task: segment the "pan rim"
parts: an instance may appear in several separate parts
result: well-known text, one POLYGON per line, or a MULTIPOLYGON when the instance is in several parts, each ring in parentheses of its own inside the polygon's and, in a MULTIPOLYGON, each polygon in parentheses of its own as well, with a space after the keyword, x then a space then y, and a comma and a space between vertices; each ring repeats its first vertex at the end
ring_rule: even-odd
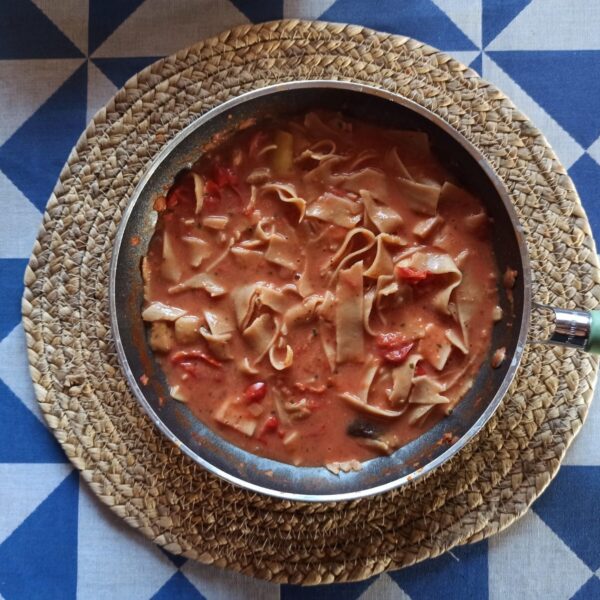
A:
POLYGON ((481 152, 461 133, 433 112, 402 95, 369 85, 347 81, 314 79, 274 84, 244 93, 209 110, 176 134, 156 155, 145 170, 131 195, 124 211, 114 240, 109 272, 109 308, 111 331, 121 369, 138 403, 162 434, 199 465, 223 479, 250 491, 281 499, 304 502, 334 502, 360 499, 389 491, 423 478, 453 457, 480 432, 496 411, 514 379, 524 351, 529 327, 531 300, 531 267, 523 230, 505 185, 481 152), (460 144, 471 156, 494 187, 503 204, 513 228, 523 266, 523 312, 518 319, 519 333, 510 365, 502 381, 486 408, 477 419, 452 446, 416 471, 382 484, 371 486, 361 490, 334 494, 309 494, 283 491, 250 482, 225 471, 199 455, 179 438, 152 408, 132 371, 124 348, 117 316, 116 282, 119 259, 128 222, 147 184, 173 150, 198 129, 217 116, 255 98, 286 91, 307 88, 331 88, 378 96, 413 111, 426 119, 460 144))

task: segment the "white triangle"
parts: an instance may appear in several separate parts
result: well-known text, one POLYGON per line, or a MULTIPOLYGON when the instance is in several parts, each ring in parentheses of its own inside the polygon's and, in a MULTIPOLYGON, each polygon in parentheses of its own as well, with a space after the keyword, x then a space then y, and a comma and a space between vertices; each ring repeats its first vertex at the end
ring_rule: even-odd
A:
POLYGON ((470 66, 471 62, 476 59, 479 54, 479 51, 453 51, 449 54, 457 60, 467 67, 470 66))
POLYGON ((248 19, 227 0, 218 0, 208 3, 197 0, 182 0, 175 3, 162 0, 147 0, 130 15, 108 38, 94 53, 93 57, 131 57, 168 55, 197 42, 234 26, 249 23, 248 19))
POLYGON ((484 53, 483 58, 483 74, 484 78, 496 85, 511 99, 518 109, 528 116, 535 125, 546 137, 554 149, 564 167, 568 169, 583 155, 584 149, 540 106, 507 74, 488 56, 484 53))
POLYGON ((29 370, 24 330, 20 322, 5 338, 0 341, 0 378, 41 423, 45 423, 35 396, 29 370))
POLYGON ((1 170, 0 173, 0 202, 2 206, 2 219, 0 219, 0 258, 29 258, 42 220, 42 215, 38 210, 5 175, 1 170))
POLYGON ((59 463, 55 464, 0 464, 0 507, 0 545, 4 541, 67 476, 72 470, 71 465, 59 463))
POLYGON ((95 599, 105 597, 114 600, 145 600, 153 596, 177 570, 175 566, 159 548, 130 527, 106 507, 92 494, 87 485, 81 485, 79 497, 77 562, 77 600, 95 599))
POLYGON ((382 574, 361 594, 358 600, 380 600, 385 598, 387 600, 410 600, 410 596, 406 594, 388 574, 382 574))
POLYGON ((581 431, 567 452, 563 465, 597 466, 600 465, 600 445, 598 442, 598 433, 600 430, 600 387, 596 386, 594 397, 592 402, 584 425, 581 431))
POLYGON ((88 85, 87 108, 87 120, 90 121, 94 116, 108 101, 116 93, 118 89, 90 60, 88 63, 88 85))
MULTIPOLYGON (((587 150, 588 154, 599 164, 600 164, 600 138, 598 138, 587 150)), ((596 463, 596 464, 600 464, 600 463, 596 463)))
POLYGON ((320 18, 322 14, 334 4, 337 0, 284 0, 283 5, 283 14, 284 18, 312 19, 316 19, 320 18))
POLYGON ((463 0, 432 0, 457 26, 478 48, 481 48, 482 42, 482 0, 470 0, 468 3, 463 0))
POLYGON ((217 567, 205 565, 189 560, 180 569, 186 577, 202 594, 208 600, 244 600, 248 598, 255 598, 263 600, 280 600, 280 588, 278 584, 271 583, 230 571, 226 571, 217 567))
POLYGON ((492 41, 487 50, 589 50, 600 49, 600 29, 597 25, 600 18, 600 7, 597 0, 571 0, 567 3, 563 0, 534 0, 515 17, 515 19, 492 41))
POLYGON ((60 3, 55 0, 32 0, 38 7, 61 31, 68 38, 85 54, 87 54, 88 30, 88 2, 80 0, 60 0, 60 3))
POLYGON ((506 600, 506 598, 519 598, 519 600, 536 600, 540 598, 550 598, 558 600, 568 600, 588 579, 593 573, 538 516, 531 509, 524 517, 505 531, 491 538, 488 543, 489 600, 506 600))
POLYGON ((0 60, 0 107, 4 108, 0 122, 0 146, 4 143, 68 78, 83 63, 83 59, 34 59, 30 60, 0 60))

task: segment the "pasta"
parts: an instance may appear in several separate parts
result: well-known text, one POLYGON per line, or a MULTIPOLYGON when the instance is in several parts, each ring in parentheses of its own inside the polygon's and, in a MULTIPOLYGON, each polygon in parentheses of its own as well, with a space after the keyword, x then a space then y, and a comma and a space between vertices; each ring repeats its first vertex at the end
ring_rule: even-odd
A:
POLYGON ((337 475, 360 469, 361 461, 391 453, 442 419, 469 389, 484 360, 498 367, 504 355, 489 352, 493 325, 504 316, 498 305, 498 277, 488 234, 488 218, 479 200, 459 184, 437 159, 424 132, 384 130, 328 111, 313 111, 301 116, 259 123, 213 146, 153 204, 158 213, 157 226, 142 265, 145 303, 141 315, 148 328, 148 340, 166 376, 173 400, 184 403, 204 422, 228 440, 248 451, 300 466, 324 466, 337 475))

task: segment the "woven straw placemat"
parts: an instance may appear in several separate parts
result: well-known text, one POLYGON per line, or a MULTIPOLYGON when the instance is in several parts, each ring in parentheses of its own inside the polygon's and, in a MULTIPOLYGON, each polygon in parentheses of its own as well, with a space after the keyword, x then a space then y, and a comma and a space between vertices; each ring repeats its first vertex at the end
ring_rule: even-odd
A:
POLYGON ((350 503, 307 505, 279 501, 249 493, 221 481, 199 467, 161 436, 135 402, 119 369, 109 327, 107 283, 113 239, 123 211, 142 171, 163 143, 204 112, 232 96, 279 81, 313 78, 343 79, 364 82, 398 92, 435 112, 465 135, 485 154, 507 185, 525 229, 535 275, 534 299, 567 307, 596 308, 600 294, 597 258, 589 228, 573 185, 543 136, 498 90, 452 58, 412 39, 379 33, 357 26, 295 21, 284 21, 236 28, 155 63, 130 80, 92 121, 72 152, 52 196, 26 274, 23 314, 35 391, 49 427, 98 497, 133 527, 170 552, 278 582, 313 584, 360 579, 437 555, 458 544, 480 540, 504 528, 520 517, 556 474, 565 450, 582 425, 590 402, 598 364, 596 358, 564 349, 529 346, 516 380, 497 413, 472 444, 426 478, 395 492, 350 503))

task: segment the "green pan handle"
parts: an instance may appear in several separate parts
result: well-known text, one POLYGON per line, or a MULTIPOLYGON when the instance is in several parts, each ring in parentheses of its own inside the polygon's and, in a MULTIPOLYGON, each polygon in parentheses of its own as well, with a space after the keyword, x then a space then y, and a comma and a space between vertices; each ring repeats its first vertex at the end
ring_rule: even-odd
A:
POLYGON ((554 325, 552 333, 548 339, 531 341, 548 344, 565 346, 582 350, 595 354, 600 354, 600 310, 584 311, 561 309, 538 304, 534 304, 533 308, 552 312, 554 325))
POLYGON ((589 337, 587 345, 585 349, 589 352, 596 354, 600 354, 600 310, 595 310, 590 313, 591 318, 590 329, 589 337))

